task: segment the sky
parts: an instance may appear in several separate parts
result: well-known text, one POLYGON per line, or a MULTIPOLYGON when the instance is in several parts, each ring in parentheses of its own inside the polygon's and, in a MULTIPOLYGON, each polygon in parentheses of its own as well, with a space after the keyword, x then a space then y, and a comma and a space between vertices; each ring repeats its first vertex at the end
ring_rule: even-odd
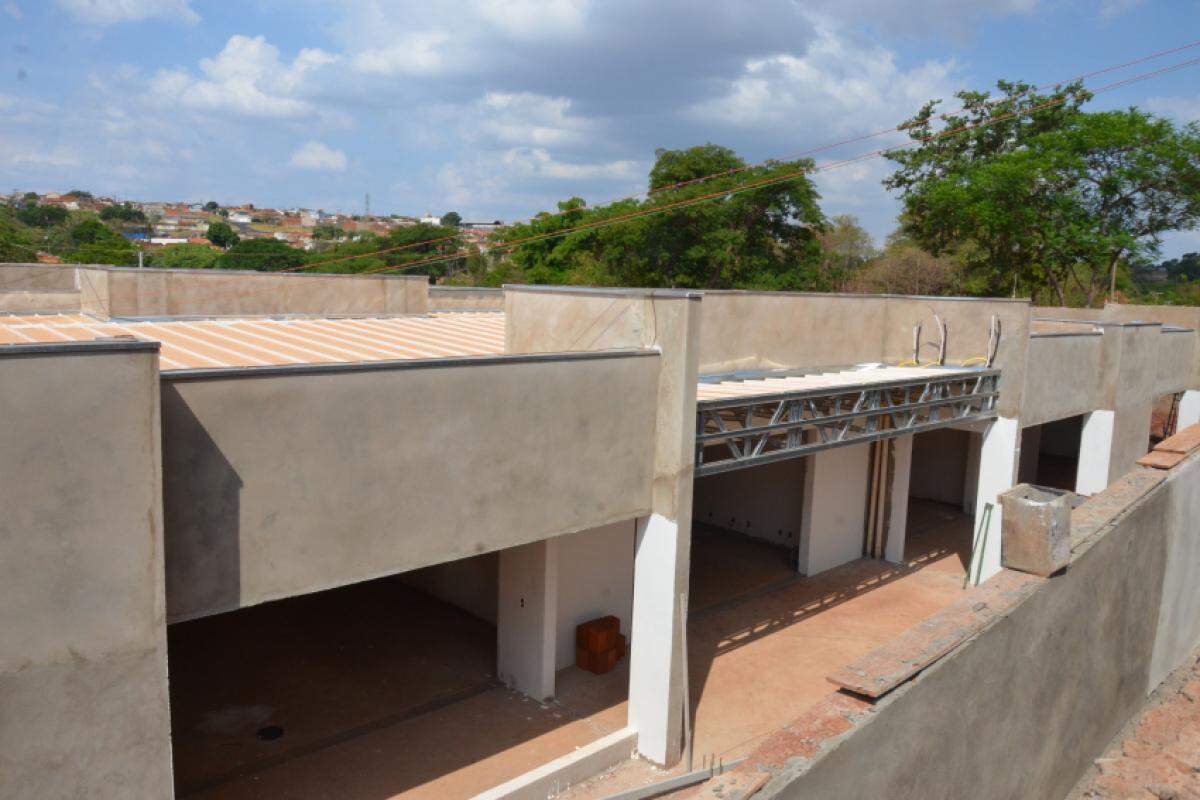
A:
MULTIPOLYGON (((711 142, 732 148, 749 161, 789 159, 827 143, 895 126, 933 97, 954 108, 954 91, 991 88, 1001 78, 1051 83, 1200 40, 1200 3, 1144 0, 763 0, 421 0, 0 0, 0 190, 65 191, 77 188, 128 199, 208 201, 361 213, 368 193, 372 213, 417 215, 457 210, 466 220, 521 220, 574 195, 596 205, 642 191, 657 148, 675 149, 711 142)), ((894 228, 898 202, 881 185, 888 163, 876 158, 816 175, 826 214, 855 214, 879 243, 894 228)), ((1098 95, 1090 109, 1138 107, 1184 122, 1200 119, 1200 65, 1098 95)), ((1198 47, 1094 79, 1093 87, 1200 56, 1198 47)), ((819 153, 817 162, 842 160, 904 140, 896 134, 819 153)), ((1200 249, 1200 231, 1169 237, 1164 256, 1200 249)))

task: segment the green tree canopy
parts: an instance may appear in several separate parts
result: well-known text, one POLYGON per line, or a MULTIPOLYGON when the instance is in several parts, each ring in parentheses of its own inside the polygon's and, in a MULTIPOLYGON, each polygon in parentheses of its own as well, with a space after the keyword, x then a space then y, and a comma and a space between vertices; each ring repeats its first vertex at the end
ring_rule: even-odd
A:
POLYGON ((1000 83, 1006 99, 990 104, 977 93, 959 93, 968 111, 944 122, 950 131, 995 118, 998 124, 932 140, 932 103, 908 125, 917 147, 888 156, 900 166, 885 183, 902 194, 904 232, 936 256, 955 252, 965 268, 964 289, 981 294, 1005 294, 1019 286, 1063 305, 1073 300, 1091 306, 1121 267, 1156 254, 1161 233, 1194 227, 1200 219, 1200 129, 1195 124, 1182 128, 1138 110, 1085 113, 1078 108, 1089 96, 1077 84, 1040 96, 1025 84, 1000 83))
POLYGON ((503 231, 502 242, 553 236, 513 248, 502 274, 537 283, 571 283, 663 287, 796 289, 827 288, 821 279, 819 235, 826 223, 818 205, 819 194, 805 172, 811 169, 812 161, 774 162, 752 167, 727 148, 709 144, 680 151, 660 150, 649 176, 650 195, 645 201, 629 200, 589 209, 580 197, 559 203, 559 214, 542 214, 528 223, 515 225, 503 231), (677 185, 716 173, 730 173, 707 181, 677 185))
POLYGON ((299 267, 304 263, 304 254, 286 243, 275 239, 251 239, 238 242, 225 253, 220 256, 217 266, 223 269, 270 271, 277 271, 299 267))
POLYGON ((31 262, 36 260, 36 249, 23 224, 18 221, 15 213, 8 208, 0 207, 0 262, 31 262))
POLYGON ((1185 254, 1178 258, 1166 260, 1160 265, 1166 272, 1170 279, 1179 280, 1179 279, 1192 280, 1200 279, 1200 253, 1191 252, 1185 254))
POLYGON ((150 266, 167 269, 209 269, 217 267, 221 254, 213 250, 210 246, 202 244, 175 244, 166 247, 153 253, 150 258, 150 266))
MULTIPOLYGON (((356 241, 343 241, 308 256, 306 261, 314 272, 356 273, 383 269, 389 266, 400 268, 409 263, 458 252, 462 248, 458 229, 422 224, 394 228, 385 238, 369 233, 361 234, 356 241)), ((439 277, 454 272, 462 258, 447 262, 443 261, 419 265, 415 273, 439 277)))
POLYGON ((97 219, 88 218, 67 230, 65 259, 76 263, 93 264, 108 264, 120 266, 130 266, 136 263, 136 250, 130 241, 123 236, 114 232, 97 219))
POLYGON ((105 206, 99 213, 100 219, 109 222, 142 223, 146 222, 146 215, 139 209, 128 203, 105 206))
POLYGON ((821 248, 821 261, 820 266, 822 283, 839 291, 845 290, 853 281, 855 276, 876 254, 875 247, 870 235, 853 215, 843 214, 832 217, 828 226, 818 237, 821 248))
POLYGON ((203 205, 203 210, 211 213, 216 212, 220 209, 220 205, 215 201, 210 200, 203 205))
POLYGON ((457 211, 449 211, 441 217, 440 224, 445 227, 459 227, 462 222, 462 218, 457 211))
POLYGON ((64 208, 58 206, 40 205, 27 205, 18 211, 18 219, 26 225, 33 227, 48 228, 64 224, 69 216, 68 211, 64 208))
POLYGON ((213 222, 207 227, 206 237, 211 243, 219 247, 228 248, 234 246, 239 242, 240 238, 231 226, 226 222, 213 222))
POLYGON ((75 197, 79 199, 93 199, 93 195, 91 192, 84 190, 74 189, 66 193, 67 195, 75 197))

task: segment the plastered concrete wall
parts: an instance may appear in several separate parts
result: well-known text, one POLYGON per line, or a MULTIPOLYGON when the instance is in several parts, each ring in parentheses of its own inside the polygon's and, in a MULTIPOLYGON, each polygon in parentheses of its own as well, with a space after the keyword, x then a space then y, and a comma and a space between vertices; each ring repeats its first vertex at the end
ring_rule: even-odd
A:
POLYGON ((62 265, 48 265, 32 263, 0 263, 0 291, 55 292, 76 290, 75 267, 62 265))
POLYGON ((773 544, 789 547, 797 546, 800 534, 804 491, 804 467, 807 459, 792 459, 700 478, 695 482, 693 514, 694 520, 764 540, 773 544))
POLYGON ((1099 407, 1101 384, 1102 334, 1082 332, 1076 335, 1034 335, 1029 341, 1029 368, 1026 373, 1021 421, 1023 425, 1036 425, 1086 413, 1099 407))
POLYGON ((1096 536, 1076 546, 1068 571, 1042 583, 1015 607, 956 650, 878 702, 869 715, 814 760, 796 759, 755 798, 976 798, 981 799, 1062 798, 1143 702, 1172 655, 1187 653, 1183 640, 1163 649, 1162 669, 1151 669, 1166 604, 1179 615, 1187 614, 1200 591, 1200 583, 1166 580, 1176 590, 1170 599, 1162 592, 1169 558, 1182 554, 1180 536, 1193 548, 1200 533, 1184 504, 1200 493, 1200 463, 1194 458, 1172 481, 1151 491, 1096 536))
POLYGON ((493 552, 438 564, 401 575, 398 579, 406 584, 453 605, 493 624, 497 622, 498 553, 493 552))
POLYGON ((80 311, 80 293, 74 290, 56 291, 5 291, 0 288, 0 313, 10 313, 21 314, 35 312, 44 313, 49 312, 72 313, 80 311))
POLYGON ((702 332, 700 342, 700 370, 703 375, 737 370, 840 365, 879 360, 882 356, 885 333, 887 300, 884 296, 725 291, 704 292, 702 332))
POLYGON ((430 286, 428 290, 428 307, 430 311, 504 311, 504 292, 500 289, 438 286, 430 286))
POLYGON ((916 434, 913 438, 909 487, 909 496, 959 506, 963 504, 965 489, 965 479, 971 442, 968 432, 947 428, 916 434))
POLYGON ((168 611, 173 621, 410 570, 638 516, 650 510, 651 460, 647 442, 652 439, 660 358, 654 354, 609 355, 412 363, 341 371, 295 369, 260 376, 165 380, 163 388, 164 464, 168 611))
POLYGON ((423 276, 330 275, 212 270, 168 270, 104 267, 79 267, 80 283, 84 311, 107 317, 222 316, 284 314, 343 315, 418 314, 427 312, 428 279, 423 276))
POLYGON ((1164 490, 1168 497, 1164 523, 1166 542, 1166 562, 1162 585, 1162 597, 1150 667, 1149 687, 1157 686, 1200 645, 1200 521, 1200 461, 1194 456, 1184 467, 1170 470, 1164 490))
POLYGON ((1108 478, 1111 482, 1133 468, 1134 462, 1148 451, 1152 407, 1155 400, 1158 370, 1157 361, 1161 336, 1159 325, 1133 323, 1113 324, 1105 323, 1103 327, 1103 352, 1101 362, 1101 388, 1097 408, 1115 411, 1108 478))
POLYGON ((1158 350, 1156 392, 1159 395, 1185 391, 1193 386, 1192 370, 1195 359, 1196 334, 1191 331, 1171 329, 1163 329, 1160 334, 1158 350))
POLYGON ((170 798, 172 790, 164 605, 157 357, 156 344, 105 346, 84 345, 21 355, 21 348, 5 348, 0 363, 0 521, 0 796, 7 798, 170 798))
POLYGON ((632 519, 563 536, 558 539, 558 570, 556 654, 556 669, 562 669, 576 663, 575 630, 580 623, 606 615, 614 615, 620 619, 622 632, 629 635, 633 609, 633 579, 636 526, 632 519))

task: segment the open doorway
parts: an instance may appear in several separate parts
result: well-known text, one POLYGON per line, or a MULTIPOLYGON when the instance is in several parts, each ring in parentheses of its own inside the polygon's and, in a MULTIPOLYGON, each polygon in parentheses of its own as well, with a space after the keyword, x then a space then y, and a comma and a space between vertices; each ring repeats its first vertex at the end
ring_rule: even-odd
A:
POLYGON ((499 553, 489 553, 412 572, 171 625, 168 634, 176 793, 181 798, 335 797, 352 799, 469 797, 508 781, 625 726, 629 659, 607 674, 595 675, 572 666, 575 618, 599 612, 622 614, 626 626, 632 595, 633 521, 558 538, 560 582, 557 628, 570 631, 570 641, 557 656, 556 697, 540 703, 504 686, 497 679, 497 618, 499 553))
POLYGON ((1027 483, 1069 491, 1076 491, 1083 420, 1081 415, 1023 428, 1021 438, 1021 458, 1018 473, 1018 482, 1027 483))

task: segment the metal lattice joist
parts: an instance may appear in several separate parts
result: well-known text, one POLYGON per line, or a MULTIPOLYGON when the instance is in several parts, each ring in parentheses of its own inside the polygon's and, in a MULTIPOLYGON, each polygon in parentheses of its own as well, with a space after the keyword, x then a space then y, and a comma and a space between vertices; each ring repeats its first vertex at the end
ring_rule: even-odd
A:
POLYGON ((855 386, 827 386, 698 401, 695 475, 700 476, 804 456, 821 450, 901 436, 996 417, 999 370, 974 369, 885 380, 873 384, 865 373, 855 386))

